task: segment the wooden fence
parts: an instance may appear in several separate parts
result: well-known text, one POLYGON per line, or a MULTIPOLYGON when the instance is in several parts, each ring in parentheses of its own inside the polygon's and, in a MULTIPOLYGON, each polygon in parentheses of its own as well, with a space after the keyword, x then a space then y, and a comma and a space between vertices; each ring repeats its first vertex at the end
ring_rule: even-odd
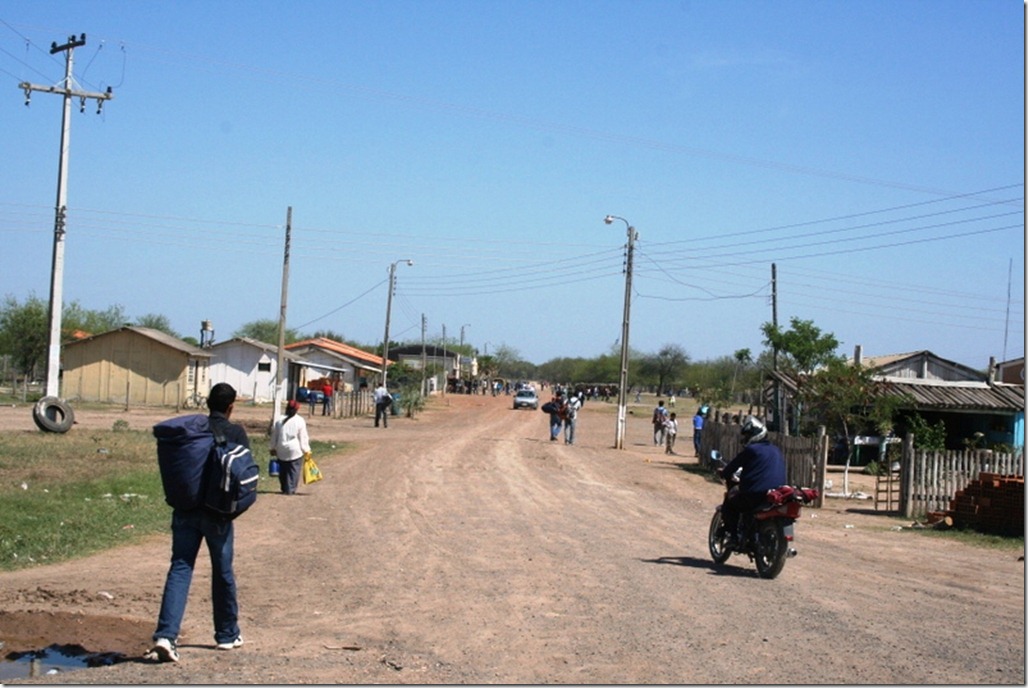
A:
POLYGON ((904 439, 900 473, 901 492, 900 497, 900 510, 907 518, 933 511, 944 511, 950 509, 950 503, 957 493, 979 477, 980 473, 991 473, 1010 476, 1024 476, 1024 448, 1019 448, 1012 453, 998 453, 988 450, 934 451, 913 449, 913 437, 909 435, 904 439))
MULTIPOLYGON (((351 392, 336 392, 333 399, 332 418, 348 418, 374 414, 375 408, 372 391, 365 389, 351 392)), ((300 402, 302 410, 306 409, 306 415, 322 415, 322 404, 317 404, 312 410, 307 402, 300 402)))
MULTIPOLYGON (((998 453, 988 450, 939 451, 914 450, 912 435, 907 435, 902 444, 899 472, 891 475, 899 481, 897 500, 889 490, 885 511, 895 511, 894 506, 907 518, 933 511, 949 510, 951 500, 982 473, 1024 477, 1024 451, 1022 446, 1011 453, 998 453)), ((770 441, 781 449, 786 460, 788 484, 816 487, 822 495, 813 506, 822 507, 827 459, 827 440, 823 434, 818 438, 789 436, 769 432, 770 441)), ((708 462, 712 450, 717 450, 727 462, 742 449, 740 426, 733 422, 722 422, 716 419, 706 421, 701 437, 701 455, 704 465, 708 462)), ((876 510, 880 497, 876 488, 876 510)))
MULTIPOLYGON (((823 492, 819 483, 823 483, 823 460, 826 444, 823 437, 798 437, 769 432, 768 439, 782 451, 787 467, 787 482, 792 485, 807 487, 816 487, 823 492)), ((712 449, 719 451, 726 463, 736 456, 743 448, 739 423, 713 421, 708 419, 701 434, 700 456, 704 464, 708 463, 712 449)), ((820 501, 815 506, 821 506, 820 501)))

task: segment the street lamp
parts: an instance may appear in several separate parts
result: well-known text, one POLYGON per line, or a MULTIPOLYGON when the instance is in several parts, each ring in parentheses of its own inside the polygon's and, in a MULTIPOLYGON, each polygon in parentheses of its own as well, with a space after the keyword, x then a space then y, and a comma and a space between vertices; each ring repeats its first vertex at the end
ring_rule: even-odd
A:
POLYGON ((618 396, 618 409, 615 442, 615 449, 623 449, 626 421, 627 391, 627 380, 629 353, 629 334, 632 272, 633 266, 634 241, 639 237, 635 229, 628 221, 619 216, 607 215, 604 219, 605 223, 609 225, 616 219, 625 223, 627 230, 627 249, 625 293, 621 340, 620 374, 618 396))
POLYGON ((390 264, 389 273, 389 288, 387 300, 387 307, 385 323, 385 329, 382 359, 382 386, 386 388, 387 378, 390 320, 391 314, 391 305, 393 293, 395 289, 395 276, 396 266, 400 263, 404 262, 409 266, 413 266, 413 260, 409 259, 401 259, 390 264))

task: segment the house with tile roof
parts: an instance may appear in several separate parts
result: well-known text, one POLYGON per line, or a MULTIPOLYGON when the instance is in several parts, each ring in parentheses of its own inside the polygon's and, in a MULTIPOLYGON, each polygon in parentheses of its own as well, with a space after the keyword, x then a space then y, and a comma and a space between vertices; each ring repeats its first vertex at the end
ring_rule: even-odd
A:
POLYGON ((364 387, 373 388, 381 375, 383 360, 381 355, 371 353, 338 341, 323 337, 317 337, 300 341, 287 345, 285 349, 301 358, 304 362, 298 366, 297 376, 294 381, 297 386, 304 386, 315 380, 329 378, 347 392, 364 387))

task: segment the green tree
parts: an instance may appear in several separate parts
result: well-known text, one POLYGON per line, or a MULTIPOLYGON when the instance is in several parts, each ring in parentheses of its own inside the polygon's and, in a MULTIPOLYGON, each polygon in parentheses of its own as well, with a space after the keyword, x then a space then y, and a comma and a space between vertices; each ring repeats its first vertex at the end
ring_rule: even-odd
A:
POLYGON ((790 321, 790 330, 784 330, 768 321, 760 327, 764 335, 764 343, 786 356, 786 365, 799 373, 810 373, 818 367, 838 358, 835 351, 840 344, 832 333, 824 333, 809 320, 802 320, 793 316, 790 321))
POLYGON ((85 309, 76 300, 64 305, 62 316, 62 341, 69 341, 73 332, 80 331, 94 335, 121 328, 130 323, 121 305, 113 305, 102 311, 85 309))
MULTIPOLYGON (((246 323, 232 334, 232 337, 245 337, 269 344, 277 344, 279 340, 279 321, 271 319, 263 319, 246 323)), ((299 337, 295 330, 286 327, 285 334, 285 343, 288 344, 299 341, 299 337)))
POLYGON ((745 348, 734 351, 733 356, 736 362, 736 366, 733 372, 731 391, 731 395, 734 399, 735 393, 736 385, 740 368, 742 368, 752 363, 752 356, 749 348, 745 348))
POLYGON ((933 426, 919 414, 915 413, 907 419, 908 430, 913 434, 914 447, 931 451, 942 451, 946 449, 946 427, 944 421, 940 419, 933 426))
POLYGON ((862 366, 848 363, 840 358, 834 358, 815 373, 799 377, 797 399, 804 409, 805 431, 811 435, 816 425, 824 425, 828 433, 841 435, 846 442, 847 457, 844 475, 844 493, 848 493, 848 475, 853 438, 857 434, 891 435, 898 410, 910 401, 890 391, 890 383, 875 378, 870 371, 862 366))
POLYGON ((157 314, 146 314, 137 318, 135 323, 137 326, 151 328, 165 333, 177 338, 181 336, 171 327, 169 319, 166 316, 157 314))
POLYGON ((671 387, 675 387, 680 380, 689 362, 689 357, 683 348, 676 344, 665 344, 657 353, 651 356, 644 357, 640 367, 647 375, 655 380, 657 393, 662 395, 671 387))
POLYGON ((39 369, 40 364, 45 364, 49 344, 48 327, 48 303, 32 294, 22 304, 14 296, 8 295, 0 306, 0 352, 9 355, 15 368, 25 376, 35 376, 39 369))
MULTIPOLYGON (((332 330, 317 330, 308 338, 322 338, 331 339, 331 340, 350 344, 343 335, 332 330)), ((276 343, 277 341, 277 327, 276 329, 276 343)), ((287 329, 287 336, 288 334, 288 327, 287 329)), ((305 335, 303 338, 307 338, 305 335)))

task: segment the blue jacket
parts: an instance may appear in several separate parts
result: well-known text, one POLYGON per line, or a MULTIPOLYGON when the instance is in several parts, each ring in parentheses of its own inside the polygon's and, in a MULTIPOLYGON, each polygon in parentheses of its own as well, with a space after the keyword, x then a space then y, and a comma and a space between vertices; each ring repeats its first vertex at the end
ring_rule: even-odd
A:
POLYGON ((741 492, 750 493, 763 493, 769 490, 786 484, 787 478, 785 461, 778 447, 766 441, 758 441, 747 446, 723 469, 722 474, 725 478, 730 477, 739 467, 743 468, 739 485, 741 492))

